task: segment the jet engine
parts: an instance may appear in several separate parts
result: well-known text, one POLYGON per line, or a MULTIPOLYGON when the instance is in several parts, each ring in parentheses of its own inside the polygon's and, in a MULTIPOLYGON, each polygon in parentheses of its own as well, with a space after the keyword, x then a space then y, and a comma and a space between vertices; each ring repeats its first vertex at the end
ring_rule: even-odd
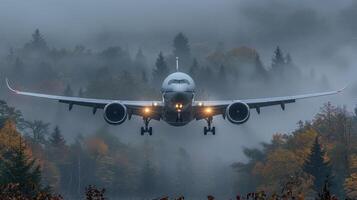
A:
POLYGON ((104 118, 106 122, 113 125, 117 125, 121 124, 126 120, 127 116, 127 110, 126 106, 122 104, 117 102, 107 104, 104 108, 104 118))
POLYGON ((249 119, 250 115, 250 110, 249 106, 245 103, 241 102, 237 102, 230 104, 226 109, 226 115, 228 119, 231 123, 237 124, 241 124, 246 122, 249 119))

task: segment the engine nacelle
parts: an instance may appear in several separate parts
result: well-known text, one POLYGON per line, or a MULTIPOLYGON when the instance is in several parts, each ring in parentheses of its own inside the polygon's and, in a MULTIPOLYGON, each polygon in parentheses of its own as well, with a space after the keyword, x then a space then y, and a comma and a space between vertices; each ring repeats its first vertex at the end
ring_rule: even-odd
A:
POLYGON ((226 115, 228 119, 231 123, 237 124, 241 124, 246 122, 249 119, 250 115, 250 110, 249 106, 245 103, 241 102, 236 102, 229 105, 226 110, 226 115))
POLYGON ((109 123, 109 124, 116 125, 122 124, 126 119, 127 117, 127 110, 126 106, 122 104, 117 102, 113 102, 106 105, 104 109, 104 117, 105 121, 109 123))

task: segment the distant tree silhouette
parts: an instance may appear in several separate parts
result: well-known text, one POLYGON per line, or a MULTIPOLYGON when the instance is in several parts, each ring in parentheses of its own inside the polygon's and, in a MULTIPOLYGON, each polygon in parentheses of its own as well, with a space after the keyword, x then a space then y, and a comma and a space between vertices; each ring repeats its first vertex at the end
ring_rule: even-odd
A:
POLYGON ((0 128, 1 126, 2 128, 6 121, 10 120, 16 123, 17 128, 21 130, 24 128, 25 122, 25 121, 21 112, 20 111, 13 107, 8 106, 8 104, 4 101, 0 100, 0 128))
POLYGON ((285 62, 285 58, 282 51, 281 50, 279 46, 278 46, 274 52, 274 55, 272 61, 272 69, 273 71, 282 73, 283 67, 284 69, 285 62))
POLYGON ((174 50, 173 51, 173 55, 180 58, 180 62, 184 67, 191 62, 191 55, 189 41, 187 37, 182 33, 180 33, 175 36, 173 43, 174 50))
POLYGON ((60 130, 58 126, 55 126, 54 130, 53 131, 50 136, 49 141, 52 147, 60 148, 64 147, 66 143, 60 130))
POLYGON ((49 123, 46 123, 40 120, 36 120, 32 121, 26 121, 25 124, 25 128, 27 129, 28 133, 32 135, 32 139, 36 142, 43 143, 46 141, 46 137, 49 133, 49 123))
POLYGON ((29 51, 40 52, 44 52, 49 50, 49 49, 46 42, 44 38, 40 32, 39 29, 36 29, 34 33, 32 35, 32 39, 29 43, 25 44, 25 50, 29 51))
POLYGON ((155 85, 159 85, 169 73, 169 69, 162 53, 163 52, 160 52, 157 59, 156 60, 155 67, 153 71, 153 82, 155 85))
POLYGON ((318 139, 318 137, 316 137, 313 145, 311 149, 311 152, 304 164, 303 167, 304 172, 308 173, 309 174, 314 177, 313 186, 314 191, 318 192, 318 193, 322 191, 324 184, 326 180, 331 178, 331 168, 329 162, 324 160, 325 153, 322 149, 318 139))
POLYGON ((147 66, 147 60, 144 54, 143 53, 142 49, 140 48, 136 54, 135 59, 135 61, 134 61, 137 66, 138 67, 142 68, 146 68, 147 66))

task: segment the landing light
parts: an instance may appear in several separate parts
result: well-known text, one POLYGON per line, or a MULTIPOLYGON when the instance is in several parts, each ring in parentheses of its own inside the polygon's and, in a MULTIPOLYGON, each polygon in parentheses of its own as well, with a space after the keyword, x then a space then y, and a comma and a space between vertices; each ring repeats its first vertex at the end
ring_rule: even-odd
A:
POLYGON ((205 110, 204 110, 206 114, 211 114, 213 110, 211 109, 213 108, 207 107, 209 108, 205 108, 205 110))
POLYGON ((154 102, 153 105, 156 106, 159 104, 156 102, 154 102))
POLYGON ((146 114, 149 114, 151 110, 149 109, 151 108, 145 108, 144 111, 146 114))
POLYGON ((204 103, 200 102, 199 101, 198 106, 203 106, 203 104, 204 103))

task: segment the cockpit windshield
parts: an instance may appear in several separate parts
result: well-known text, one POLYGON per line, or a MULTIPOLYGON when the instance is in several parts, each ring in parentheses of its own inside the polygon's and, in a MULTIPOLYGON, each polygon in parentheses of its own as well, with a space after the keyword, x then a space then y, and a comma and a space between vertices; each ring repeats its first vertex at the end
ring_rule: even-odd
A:
POLYGON ((190 83, 188 80, 184 79, 173 79, 169 81, 168 84, 168 85, 175 84, 185 84, 189 85, 190 83))

